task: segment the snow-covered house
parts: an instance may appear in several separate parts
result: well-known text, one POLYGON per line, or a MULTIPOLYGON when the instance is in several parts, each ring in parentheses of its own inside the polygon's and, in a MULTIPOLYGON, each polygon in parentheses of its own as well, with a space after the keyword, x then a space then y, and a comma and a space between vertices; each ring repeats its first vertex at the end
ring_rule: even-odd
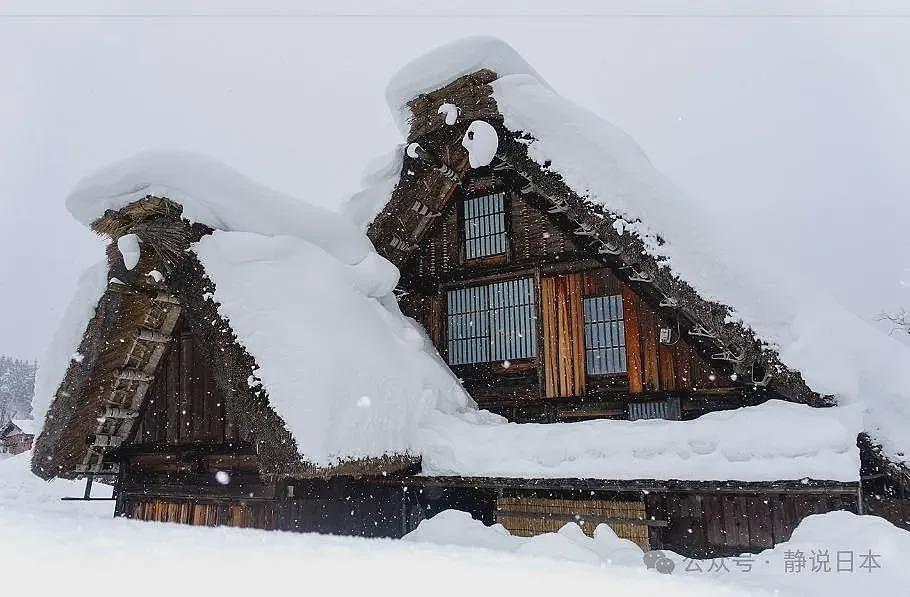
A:
POLYGON ((12 419, 0 429, 0 452, 13 455, 22 453, 31 449, 35 435, 35 421, 28 419, 12 419))
POLYGON ((702 554, 757 550, 785 540, 805 515, 835 509, 887 511, 899 522, 905 513, 907 423, 910 419, 910 359, 906 350, 830 302, 733 249, 711 247, 711 220, 658 174, 631 139, 601 119, 558 96, 515 52, 497 40, 470 39, 436 51, 406 67, 389 86, 388 99, 408 140, 339 216, 259 186, 220 165, 190 155, 144 155, 101 173, 82 184, 67 201, 72 214, 111 240, 106 263, 88 272, 38 380, 36 412, 47 411, 32 468, 42 477, 104 475, 118 484, 117 514, 141 519, 399 536, 436 511, 456 507, 522 535, 554 530, 571 519, 590 529, 603 521, 640 544, 702 554))

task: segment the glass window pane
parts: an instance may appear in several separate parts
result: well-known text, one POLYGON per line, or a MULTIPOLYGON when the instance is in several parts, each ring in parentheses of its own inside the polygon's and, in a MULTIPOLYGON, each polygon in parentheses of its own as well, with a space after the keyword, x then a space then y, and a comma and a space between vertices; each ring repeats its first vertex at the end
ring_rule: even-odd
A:
POLYGON ((588 374, 622 373, 626 371, 626 362, 624 328, 621 304, 621 295, 584 298, 583 303, 584 324, 585 332, 586 370, 588 374))
POLYGON ((469 259, 504 253, 506 246, 506 221, 504 193, 498 193, 469 199, 463 202, 465 257, 469 259))

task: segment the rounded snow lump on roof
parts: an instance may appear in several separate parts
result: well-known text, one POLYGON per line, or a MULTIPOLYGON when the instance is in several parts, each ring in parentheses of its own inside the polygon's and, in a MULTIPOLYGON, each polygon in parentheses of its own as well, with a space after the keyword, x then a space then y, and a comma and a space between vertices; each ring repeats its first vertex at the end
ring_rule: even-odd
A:
POLYGON ((184 217, 191 221, 205 224, 216 230, 250 232, 271 236, 287 235, 307 240, 349 265, 358 264, 373 251, 372 245, 356 225, 341 215, 310 204, 302 200, 261 185, 216 160, 194 153, 153 151, 140 153, 111 165, 82 180, 67 198, 66 205, 71 214, 83 224, 89 225, 110 209, 118 209, 147 196, 165 197, 182 205, 184 217))
POLYGON ((530 64, 508 44, 500 39, 488 36, 473 36, 457 40, 437 48, 409 62, 392 77, 386 89, 386 100, 403 135, 407 135, 409 130, 407 102, 417 96, 440 88, 465 75, 481 69, 488 69, 497 73, 500 77, 515 74, 523 74, 532 76, 548 87, 550 87, 530 64))

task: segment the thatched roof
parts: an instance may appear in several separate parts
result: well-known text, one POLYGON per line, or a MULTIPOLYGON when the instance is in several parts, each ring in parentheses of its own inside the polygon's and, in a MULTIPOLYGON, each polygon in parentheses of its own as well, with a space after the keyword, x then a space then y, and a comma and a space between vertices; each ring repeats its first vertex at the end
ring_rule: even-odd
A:
POLYGON ((190 245, 212 232, 211 228, 182 219, 182 207, 166 198, 148 196, 117 210, 109 210, 92 224, 92 230, 116 240, 126 234, 137 234, 144 248, 137 266, 127 269, 115 242, 107 248, 110 283, 99 301, 78 348, 79 359, 72 360, 50 406, 33 456, 33 471, 44 479, 56 476, 71 478, 86 473, 113 474, 118 471, 116 459, 109 456, 131 440, 138 414, 142 409, 179 316, 184 318, 202 350, 231 416, 250 432, 263 475, 305 477, 391 473, 413 465, 414 459, 405 455, 346 460, 331 468, 315 466, 299 456, 296 443, 282 420, 269 403, 268 393, 261 385, 249 386, 258 366, 219 312, 213 297, 214 285, 190 245), (144 275, 153 271, 161 272, 161 276, 144 275))
POLYGON ((423 241, 434 234, 441 219, 436 216, 450 207, 455 192, 468 171, 468 154, 461 142, 471 122, 478 119, 491 123, 499 134, 499 147, 492 166, 474 172, 481 176, 491 173, 511 180, 529 200, 562 229, 573 232, 585 242, 587 255, 607 266, 668 317, 679 321, 699 352, 722 372, 736 373, 742 385, 761 385, 789 400, 816 405, 830 404, 829 400, 810 389, 798 372, 783 365, 775 349, 764 344, 748 326, 728 319, 729 307, 707 300, 649 253, 638 235, 617 232, 623 229, 614 225, 620 217, 571 189, 560 175, 528 157, 529 137, 524 132, 507 130, 492 94, 497 74, 485 68, 459 78, 436 91, 420 95, 407 103, 412 114, 409 142, 417 142, 425 154, 417 158, 405 156, 398 183, 387 203, 369 226, 368 234, 379 252, 407 273, 407 262, 418 257, 423 241), (459 112, 456 124, 447 126, 439 109, 445 104, 458 105, 459 112))

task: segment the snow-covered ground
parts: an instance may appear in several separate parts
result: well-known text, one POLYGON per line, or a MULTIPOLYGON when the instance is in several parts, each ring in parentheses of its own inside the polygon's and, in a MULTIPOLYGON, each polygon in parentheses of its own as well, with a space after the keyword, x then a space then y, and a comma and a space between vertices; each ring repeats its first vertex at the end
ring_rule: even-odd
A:
MULTIPOLYGON (((639 548, 602 527, 591 540, 571 524, 557 533, 529 539, 513 537, 500 526, 486 527, 462 513, 449 510, 422 524, 403 541, 339 537, 227 528, 209 528, 111 519, 112 502, 62 502, 60 496, 82 494, 82 484, 57 480, 48 485, 28 472, 29 452, 0 462, 0 562, 5 592, 80 595, 127 587, 130 594, 198 595, 267 593, 352 595, 367 592, 374 595, 537 594, 564 593, 685 596, 768 595, 824 595, 832 597, 900 590, 910 584, 910 573, 901 561, 910 550, 910 535, 877 518, 838 513, 808 518, 797 530, 792 541, 752 557, 752 570, 745 573, 742 561, 734 560, 715 561, 712 573, 710 561, 693 562, 668 553, 675 570, 667 576, 645 568, 639 548), (829 549, 832 572, 812 572, 809 558, 812 550, 829 549), (802 550, 807 562, 801 572, 786 572, 787 550, 802 550), (836 572, 836 551, 854 553, 854 572, 836 572), (881 568, 860 569, 861 555, 871 550, 881 568)), ((96 485, 94 496, 103 496, 105 487, 96 485)))

